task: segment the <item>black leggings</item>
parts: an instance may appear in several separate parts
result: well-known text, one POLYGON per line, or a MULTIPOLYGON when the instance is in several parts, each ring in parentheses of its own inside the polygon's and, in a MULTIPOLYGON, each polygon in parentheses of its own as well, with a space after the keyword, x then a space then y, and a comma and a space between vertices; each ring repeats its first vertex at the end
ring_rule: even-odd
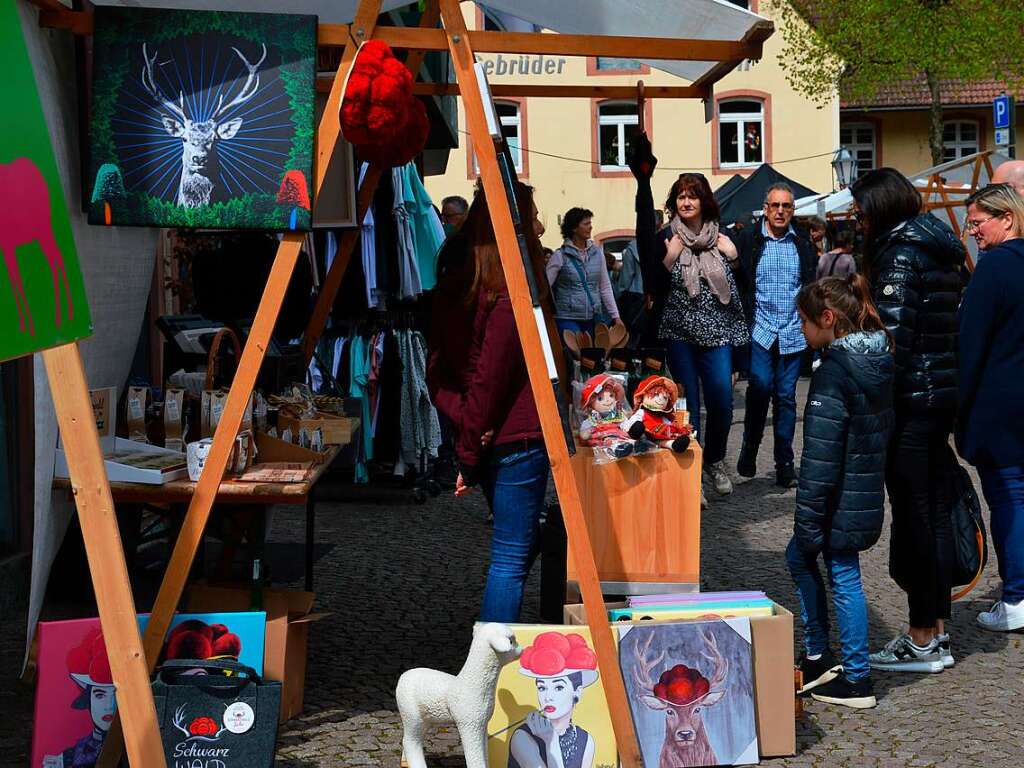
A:
POLYGON ((954 549, 951 516, 952 502, 951 483, 953 455, 948 444, 955 416, 950 411, 909 413, 897 411, 895 426, 887 457, 886 484, 892 511, 892 534, 890 548, 890 575, 908 596, 910 626, 920 628, 933 627, 938 619, 949 619, 951 615, 951 596, 954 549))

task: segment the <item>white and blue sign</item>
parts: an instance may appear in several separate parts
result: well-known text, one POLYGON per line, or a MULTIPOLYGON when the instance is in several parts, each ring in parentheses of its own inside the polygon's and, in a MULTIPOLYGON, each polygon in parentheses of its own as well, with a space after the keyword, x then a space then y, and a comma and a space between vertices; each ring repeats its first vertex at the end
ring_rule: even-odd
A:
POLYGON ((1010 97, 1006 95, 1002 95, 995 98, 993 101, 994 128, 1009 128, 1011 118, 1010 97))

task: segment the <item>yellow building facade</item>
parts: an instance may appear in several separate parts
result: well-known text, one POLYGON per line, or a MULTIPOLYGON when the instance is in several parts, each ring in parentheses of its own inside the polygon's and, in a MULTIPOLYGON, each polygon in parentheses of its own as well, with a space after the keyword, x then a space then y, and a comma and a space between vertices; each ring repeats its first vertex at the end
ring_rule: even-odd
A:
MULTIPOLYGON (((782 44, 779 30, 765 43, 762 61, 746 62, 715 85, 714 119, 706 123, 704 104, 699 100, 648 99, 644 123, 659 162, 653 181, 655 200, 660 205, 680 171, 704 172, 714 189, 736 174, 749 175, 763 162, 769 162, 780 172, 815 191, 828 192, 834 187, 830 162, 839 140, 839 101, 821 107, 790 88, 777 57, 782 44)), ((558 226, 565 211, 576 205, 594 211, 594 238, 614 252, 633 234, 635 182, 625 165, 625 142, 638 128, 637 101, 603 101, 599 99, 522 98, 497 100, 497 109, 522 178, 535 188, 538 207, 547 230, 542 242, 553 249, 562 244, 558 226)), ((635 62, 575 57, 480 54, 477 61, 483 62, 491 84, 524 83, 535 85, 635 85, 639 79, 650 85, 687 85, 686 81, 635 62)), ((451 153, 445 174, 427 178, 427 189, 438 205, 444 196, 461 195, 470 200, 477 176, 459 99, 460 146, 451 153)), ((483 29, 488 21, 467 3, 467 25, 472 29, 483 29)))

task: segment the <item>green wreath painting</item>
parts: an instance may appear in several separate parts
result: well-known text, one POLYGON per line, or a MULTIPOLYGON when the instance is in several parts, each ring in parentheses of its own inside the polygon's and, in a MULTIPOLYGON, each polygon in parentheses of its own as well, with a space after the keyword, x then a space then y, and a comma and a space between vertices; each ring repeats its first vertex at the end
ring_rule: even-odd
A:
POLYGON ((90 135, 89 222, 104 225, 221 229, 309 230, 313 148, 317 20, 315 16, 128 8, 96 6, 90 135))

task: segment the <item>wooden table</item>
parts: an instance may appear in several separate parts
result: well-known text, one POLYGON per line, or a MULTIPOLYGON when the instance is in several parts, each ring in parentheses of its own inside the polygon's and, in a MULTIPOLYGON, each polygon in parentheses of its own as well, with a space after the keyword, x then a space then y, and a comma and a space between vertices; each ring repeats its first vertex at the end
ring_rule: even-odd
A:
MULTIPOLYGON (((306 481, 291 483, 255 483, 226 479, 221 482, 216 499, 216 503, 242 505, 306 504, 305 554, 305 591, 313 591, 313 567, 315 520, 315 507, 314 488, 341 451, 341 446, 328 446, 322 461, 314 464, 312 473, 306 481)), ((182 479, 168 482, 161 485, 120 482, 110 483, 114 503, 133 504, 188 504, 195 492, 196 482, 182 479)), ((71 491, 71 481, 67 478, 54 478, 53 488, 71 491)))
MULTIPOLYGON (((599 576, 605 594, 633 594, 700 589, 700 491, 702 456, 700 446, 694 441, 684 454, 676 454, 667 450, 599 465, 594 463, 592 450, 580 447, 571 461, 580 495, 599 576)), ((567 571, 569 581, 576 580, 576 570, 570 555, 567 571)))

